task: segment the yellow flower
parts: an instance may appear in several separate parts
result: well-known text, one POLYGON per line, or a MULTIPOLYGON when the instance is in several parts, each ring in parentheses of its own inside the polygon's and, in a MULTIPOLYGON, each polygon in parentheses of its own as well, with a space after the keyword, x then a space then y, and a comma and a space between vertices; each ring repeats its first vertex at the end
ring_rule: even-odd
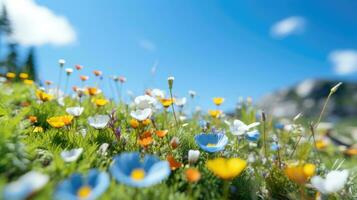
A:
POLYGON ((30 76, 26 73, 20 73, 19 76, 21 79, 26 79, 30 76))
POLYGON ((208 112, 210 116, 214 118, 218 118, 222 112, 219 110, 209 110, 208 112))
POLYGON ((36 91, 36 95, 41 101, 45 102, 50 100, 54 97, 53 96, 46 93, 40 90, 38 90, 36 91))
POLYGON ((8 72, 6 75, 6 76, 8 79, 12 79, 16 77, 16 74, 12 72, 8 72))
POLYGON ((39 126, 38 126, 34 128, 33 132, 36 133, 42 133, 43 132, 43 128, 39 126))
POLYGON ((246 161, 239 158, 232 158, 228 159, 224 158, 216 158, 212 160, 208 160, 206 164, 206 167, 217 176, 223 179, 228 180, 232 179, 240 175, 242 171, 246 168, 247 164, 247 162, 246 161))
POLYGON ((292 164, 288 164, 288 165, 285 169, 285 173, 288 178, 293 181, 299 184, 305 184, 315 173, 316 166, 313 164, 309 163, 305 164, 300 164, 294 163, 292 164))
POLYGON ((135 129, 136 128, 139 126, 139 122, 135 119, 131 119, 129 122, 130 126, 135 129))
POLYGON ((103 106, 107 104, 108 102, 108 100, 104 99, 96 99, 95 102, 96 105, 99 106, 103 106))
POLYGON ((149 125, 151 122, 151 120, 149 119, 144 119, 146 120, 142 121, 142 124, 145 126, 149 125))
POLYGON ((88 94, 92 96, 96 95, 98 92, 97 88, 93 87, 88 87, 87 90, 88 94))
POLYGON ((167 98, 161 98, 160 101, 162 105, 166 108, 167 108, 173 104, 174 100, 175 99, 167 98))
POLYGON ((71 124, 72 120, 73 120, 73 116, 69 115, 66 115, 62 116, 52 117, 48 119, 47 118, 47 122, 53 127, 56 128, 60 128, 65 126, 71 124))
POLYGON ((317 149, 320 150, 321 150, 327 147, 328 145, 328 144, 325 140, 321 139, 320 140, 316 140, 315 144, 317 149))
POLYGON ((217 106, 221 105, 224 101, 225 99, 221 97, 217 97, 213 98, 214 105, 215 103, 217 106))
POLYGON ((33 85, 34 81, 32 80, 26 79, 22 82, 24 82, 24 84, 29 85, 33 85))

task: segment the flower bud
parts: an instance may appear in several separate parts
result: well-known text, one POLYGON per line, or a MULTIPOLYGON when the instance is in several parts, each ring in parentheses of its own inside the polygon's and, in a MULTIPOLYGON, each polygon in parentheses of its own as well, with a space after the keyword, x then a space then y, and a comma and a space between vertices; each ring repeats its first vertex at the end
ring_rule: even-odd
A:
POLYGON ((66 61, 63 59, 59 59, 58 62, 61 68, 65 65, 66 61))
POLYGON ((200 154, 200 151, 198 150, 189 150, 188 155, 188 162, 191 164, 193 164, 197 162, 199 158, 200 154))
POLYGON ((174 80, 174 78, 175 77, 172 76, 168 77, 169 90, 170 89, 172 89, 174 80))

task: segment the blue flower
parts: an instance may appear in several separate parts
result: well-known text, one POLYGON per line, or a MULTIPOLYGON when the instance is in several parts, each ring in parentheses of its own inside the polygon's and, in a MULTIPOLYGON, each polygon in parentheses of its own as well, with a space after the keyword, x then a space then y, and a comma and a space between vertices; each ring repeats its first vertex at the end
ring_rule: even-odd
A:
POLYGON ((110 168, 111 173, 117 181, 124 184, 135 187, 146 187, 151 186, 157 184, 168 177, 171 171, 168 161, 162 161, 157 157, 153 155, 145 155, 142 160, 138 152, 127 152, 119 155, 114 158, 114 162, 110 168))
POLYGON ((195 136, 195 140, 199 147, 205 151, 213 153, 213 152, 217 152, 223 150, 228 142, 228 138, 225 134, 219 133, 215 134, 213 133, 205 134, 207 133, 202 133, 200 134, 195 136))
POLYGON ((260 136, 260 135, 259 131, 255 130, 251 131, 250 131, 246 133, 246 136, 249 141, 254 142, 258 141, 258 140, 260 136))
POLYGON ((93 200, 99 197, 102 193, 106 191, 110 183, 109 176, 106 172, 101 172, 95 169, 91 169, 86 177, 82 175, 77 173, 72 175, 69 179, 65 180, 59 184, 55 193, 55 199, 78 200, 93 200))
POLYGON ((277 151, 279 149, 279 145, 278 144, 274 142, 275 143, 272 143, 270 148, 271 148, 272 151, 277 151))

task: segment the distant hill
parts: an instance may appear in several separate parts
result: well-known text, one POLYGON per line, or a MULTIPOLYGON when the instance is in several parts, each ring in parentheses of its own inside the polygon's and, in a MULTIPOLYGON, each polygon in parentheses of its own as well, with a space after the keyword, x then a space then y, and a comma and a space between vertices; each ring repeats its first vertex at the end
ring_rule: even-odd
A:
MULTIPOLYGON (((280 117, 291 117, 301 112, 306 116, 317 116, 321 110, 324 102, 329 93, 330 89, 340 81, 313 79, 308 79, 294 86, 274 92, 262 98, 258 105, 268 113, 280 117)), ((332 97, 326 111, 326 116, 339 118, 344 117, 357 117, 357 82, 343 82, 343 84, 332 97)))

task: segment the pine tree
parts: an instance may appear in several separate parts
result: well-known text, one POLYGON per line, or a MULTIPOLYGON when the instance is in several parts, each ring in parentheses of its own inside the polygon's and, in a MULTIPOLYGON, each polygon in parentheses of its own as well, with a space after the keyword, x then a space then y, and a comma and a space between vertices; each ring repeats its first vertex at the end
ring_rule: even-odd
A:
POLYGON ((5 60, 5 63, 4 63, 8 70, 8 71, 13 72, 17 72, 19 68, 18 63, 18 59, 17 46, 19 46, 15 43, 10 43, 8 46, 8 54, 5 60))
MULTIPOLYGON (((2 11, 0 15, 0 50, 3 50, 2 49, 2 38, 5 36, 9 36, 12 32, 10 20, 9 21, 7 10, 5 6, 6 5, 2 5, 2 11)), ((9 70, 7 65, 6 64, 7 62, 3 60, 1 60, 0 63, 0 68, 5 68, 5 71, 7 71, 9 70)), ((0 58, 2 58, 1 53, 0 55, 0 58)), ((0 53, 3 52, 1 51, 0 51, 0 53)))
POLYGON ((29 50, 27 58, 25 62, 24 71, 29 74, 29 76, 32 80, 37 81, 37 69, 35 63, 35 50, 33 47, 29 50))

